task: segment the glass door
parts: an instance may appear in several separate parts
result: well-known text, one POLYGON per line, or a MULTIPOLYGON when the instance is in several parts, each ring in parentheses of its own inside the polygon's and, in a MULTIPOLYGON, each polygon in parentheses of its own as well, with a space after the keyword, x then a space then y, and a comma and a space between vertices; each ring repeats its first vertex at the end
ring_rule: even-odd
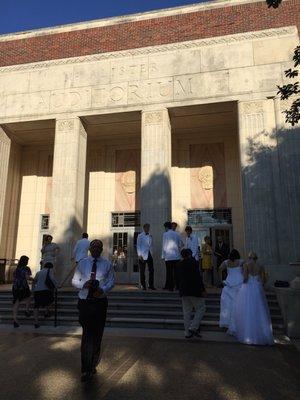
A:
POLYGON ((211 234, 210 234, 212 241, 212 245, 213 249, 215 249, 218 237, 222 237, 224 243, 228 245, 230 250, 233 248, 233 244, 232 227, 230 226, 216 226, 212 228, 211 229, 211 234))
POLYGON ((136 241, 138 233, 131 229, 132 230, 128 229, 123 231, 117 231, 113 232, 113 262, 115 273, 117 283, 133 283, 139 284, 139 274, 138 259, 136 251, 136 241))

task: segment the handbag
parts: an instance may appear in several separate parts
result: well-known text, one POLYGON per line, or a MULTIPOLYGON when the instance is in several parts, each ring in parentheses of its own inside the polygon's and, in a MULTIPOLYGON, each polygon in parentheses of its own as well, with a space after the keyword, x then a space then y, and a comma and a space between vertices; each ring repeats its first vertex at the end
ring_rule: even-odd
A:
POLYGON ((52 280, 49 274, 50 274, 50 269, 48 269, 47 274, 45 280, 45 284, 51 292, 52 291, 55 289, 55 285, 52 280))
POLYGON ((276 280, 274 284, 275 288, 276 287, 286 288, 290 286, 289 282, 280 280, 276 280))

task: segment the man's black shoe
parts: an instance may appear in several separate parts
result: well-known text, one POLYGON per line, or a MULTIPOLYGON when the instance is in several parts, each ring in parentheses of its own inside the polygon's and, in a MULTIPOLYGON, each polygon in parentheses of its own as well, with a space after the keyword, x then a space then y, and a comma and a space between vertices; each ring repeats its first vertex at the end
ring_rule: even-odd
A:
POLYGON ((146 287, 142 287, 142 290, 145 291, 148 289, 146 287))
POLYGON ((200 334, 200 330, 191 330, 192 335, 199 338, 202 338, 202 335, 200 334))
POLYGON ((86 383, 84 382, 88 382, 92 380, 94 374, 91 372, 85 372, 87 373, 83 373, 81 376, 81 382, 86 383))
POLYGON ((193 332, 189 331, 188 335, 185 335, 185 338, 188 339, 192 338, 194 336, 193 332))
POLYGON ((157 289, 153 286, 149 287, 150 290, 155 290, 157 289))

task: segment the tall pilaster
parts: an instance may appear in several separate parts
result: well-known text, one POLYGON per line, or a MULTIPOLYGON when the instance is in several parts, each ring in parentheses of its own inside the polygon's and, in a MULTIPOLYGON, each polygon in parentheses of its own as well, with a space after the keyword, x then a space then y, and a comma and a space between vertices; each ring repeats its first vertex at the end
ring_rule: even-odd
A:
POLYGON ((280 264, 281 260, 280 253, 280 234, 279 229, 280 221, 277 214, 281 212, 280 192, 280 188, 278 168, 279 168, 277 156, 278 146, 276 138, 276 127, 273 100, 255 100, 257 101, 240 102, 238 106, 239 114, 239 134, 242 170, 242 185, 245 223, 245 246, 247 251, 252 250, 258 253, 261 260, 267 264, 280 264))
POLYGON ((160 286, 164 285, 165 270, 162 264, 161 257, 161 247, 164 222, 171 219, 171 183, 170 179, 171 165, 171 129, 169 116, 167 108, 160 109, 142 112, 141 164, 141 223, 150 223, 154 242, 154 256, 156 284, 160 286))
MULTIPOLYGON (((5 203, 7 184, 8 174, 9 159, 10 153, 10 140, 1 127, 0 128, 0 249, 2 249, 1 243, 2 241, 2 234, 3 222, 5 203)), ((3 254, 0 254, 0 258, 4 256, 3 254)))
POLYGON ((191 208, 191 196, 190 173, 190 144, 185 140, 177 140, 176 144, 172 144, 174 159, 172 159, 172 219, 178 223, 180 231, 183 231, 187 223, 187 209, 191 208))
POLYGON ((58 276, 62 279, 66 276, 71 266, 72 249, 76 240, 80 238, 83 228, 85 191, 86 159, 87 134, 79 118, 56 120, 55 144, 54 149, 52 195, 52 212, 50 218, 50 228, 53 239, 60 247, 60 252, 57 265, 58 276))

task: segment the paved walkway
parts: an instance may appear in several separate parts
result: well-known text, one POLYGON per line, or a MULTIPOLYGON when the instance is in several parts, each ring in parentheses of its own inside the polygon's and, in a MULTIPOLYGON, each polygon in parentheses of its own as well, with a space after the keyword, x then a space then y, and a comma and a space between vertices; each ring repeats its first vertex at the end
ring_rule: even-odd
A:
POLYGON ((1 362, 0 385, 1 399, 15 400, 84 400, 128 400, 172 400, 182 399, 195 400, 293 400, 298 397, 300 388, 300 359, 298 350, 292 345, 277 345, 272 348, 253 347, 230 343, 211 342, 195 340, 191 342, 150 337, 146 338, 106 335, 104 339, 102 360, 97 377, 89 387, 79 382, 80 358, 79 350, 80 340, 79 336, 54 336, 32 333, 7 333, 1 332, 0 339, 1 362))

